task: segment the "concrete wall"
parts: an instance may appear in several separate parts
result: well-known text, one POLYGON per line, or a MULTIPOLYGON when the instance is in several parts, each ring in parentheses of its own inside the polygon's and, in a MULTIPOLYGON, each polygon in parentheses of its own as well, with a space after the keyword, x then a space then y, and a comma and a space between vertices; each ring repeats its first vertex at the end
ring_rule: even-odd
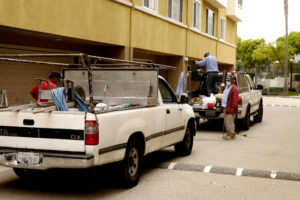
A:
MULTIPOLYGON (((182 23, 168 18, 168 0, 158 0, 158 11, 154 12, 144 7, 141 0, 45 0, 41 1, 33 0, 0 0, 0 45, 15 45, 18 52, 26 53, 28 49, 40 49, 44 52, 78 52, 125 59, 145 59, 154 62, 176 66, 176 70, 161 71, 160 74, 167 78, 175 91, 180 71, 186 71, 188 64, 193 60, 201 60, 206 52, 216 56, 221 70, 232 70, 235 64, 236 50, 237 23, 226 16, 226 9, 218 9, 204 0, 200 0, 201 4, 201 30, 196 30, 192 27, 193 17, 193 0, 183 0, 182 23), (215 13, 215 34, 211 36, 206 34, 206 8, 212 9, 215 13), (225 41, 220 41, 220 17, 226 18, 226 28, 225 41), (189 59, 189 63, 184 61, 185 57, 189 59)), ((46 77, 53 68, 31 66, 27 66, 28 72, 26 80, 17 90, 11 90, 10 80, 20 77, 12 71, 25 71, 19 64, 9 68, 1 63, 2 77, 0 88, 8 89, 9 102, 26 103, 31 98, 15 96, 18 91, 25 96, 32 85, 32 78, 39 76, 46 77), (25 84, 27 88, 20 89, 25 84), (26 83, 30 83, 30 87, 26 83)), ((5 53, 11 52, 4 48, 0 52, 5 53)))

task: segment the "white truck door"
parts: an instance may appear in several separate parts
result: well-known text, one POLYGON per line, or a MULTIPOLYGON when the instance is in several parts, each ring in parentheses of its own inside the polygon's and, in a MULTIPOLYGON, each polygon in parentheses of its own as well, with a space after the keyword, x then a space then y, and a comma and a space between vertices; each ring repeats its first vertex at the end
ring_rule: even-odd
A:
POLYGON ((162 142, 162 146, 167 146, 183 140, 185 127, 184 126, 184 118, 183 114, 182 105, 181 105, 177 103, 177 99, 170 87, 166 82, 160 79, 159 82, 159 88, 163 102, 162 107, 165 117, 165 123, 164 134, 162 142))

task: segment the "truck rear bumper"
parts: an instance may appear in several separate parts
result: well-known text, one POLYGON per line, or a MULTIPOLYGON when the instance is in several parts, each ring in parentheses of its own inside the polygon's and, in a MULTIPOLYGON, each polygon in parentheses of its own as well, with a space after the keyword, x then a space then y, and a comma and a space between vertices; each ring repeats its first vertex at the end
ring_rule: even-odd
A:
POLYGON ((89 168, 93 166, 94 166, 94 157, 93 155, 75 154, 54 152, 46 152, 36 153, 34 153, 39 155, 39 161, 34 163, 30 163, 26 160, 20 161, 20 158, 18 157, 19 151, 11 150, 0 150, 0 163, 2 166, 15 168, 36 169, 44 170, 54 168, 89 168))

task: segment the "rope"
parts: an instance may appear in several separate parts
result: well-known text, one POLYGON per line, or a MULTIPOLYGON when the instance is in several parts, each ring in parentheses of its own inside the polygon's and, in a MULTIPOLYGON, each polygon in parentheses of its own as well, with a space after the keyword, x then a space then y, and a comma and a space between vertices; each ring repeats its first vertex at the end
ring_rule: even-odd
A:
MULTIPOLYGON (((52 98, 55 104, 58 111, 69 111, 66 101, 66 96, 65 91, 63 87, 59 87, 61 88, 53 89, 51 90, 52 98)), ((88 107, 76 91, 74 91, 75 99, 75 100, 78 106, 79 110, 79 111, 84 112, 89 112, 89 108, 88 107)))
POLYGON ((51 90, 52 98, 54 102, 56 105, 57 110, 60 111, 69 111, 68 107, 66 103, 66 101, 64 89, 63 87, 59 87, 61 88, 53 89, 51 90))
POLYGON ((89 108, 88 107, 77 92, 75 91, 74 90, 75 100, 78 106, 79 110, 80 111, 85 112, 89 112, 89 108))

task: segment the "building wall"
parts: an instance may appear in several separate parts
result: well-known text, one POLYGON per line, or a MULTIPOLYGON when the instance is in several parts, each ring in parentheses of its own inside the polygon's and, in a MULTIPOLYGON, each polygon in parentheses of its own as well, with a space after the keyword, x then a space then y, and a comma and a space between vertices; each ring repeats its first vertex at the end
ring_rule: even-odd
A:
POLYGON ((126 6, 114 2, 110 0, 45 0, 41 1, 31 0, 16 0, 10 1, 4 0, 0 0, 0 24, 4 26, 15 27, 23 29, 71 37, 101 42, 109 44, 116 44, 128 46, 130 16, 130 9, 126 6))
MULTIPOLYGON (((226 16, 226 9, 220 9, 216 8, 204 0, 199 0, 201 4, 201 26, 200 30, 193 28, 193 0, 183 0, 182 23, 168 18, 168 0, 158 0, 158 11, 155 12, 143 7, 142 0, 45 0, 41 1, 33 0, 0 0, 0 46, 14 45, 19 53, 27 52, 27 49, 40 49, 44 52, 79 52, 124 59, 144 59, 162 64, 176 66, 176 70, 161 71, 160 74, 166 77, 173 89, 176 89, 180 71, 187 71, 187 66, 194 60, 201 60, 206 52, 216 56, 221 70, 232 70, 235 64, 236 52, 237 23, 226 16), (206 8, 212 9, 215 13, 214 36, 206 35, 206 8), (220 40, 220 17, 224 17, 226 21, 225 41, 220 40), (10 33, 14 33, 9 37, 10 33)), ((18 73, 13 73, 13 67, 17 71, 24 71, 24 68, 19 65, 9 68, 0 63, 1 69, 5 71, 1 76, 0 88, 9 89, 8 93, 16 94, 17 90, 12 90, 10 80, 16 78, 18 73)), ((26 74, 26 83, 20 84, 27 86, 20 91, 27 94, 33 83, 32 78, 39 76, 46 77, 52 68, 27 66, 29 70, 26 74)), ((9 97, 10 102, 23 103, 31 98, 25 98, 13 100, 9 97)), ((11 52, 4 48, 0 53, 6 53, 11 52)))

